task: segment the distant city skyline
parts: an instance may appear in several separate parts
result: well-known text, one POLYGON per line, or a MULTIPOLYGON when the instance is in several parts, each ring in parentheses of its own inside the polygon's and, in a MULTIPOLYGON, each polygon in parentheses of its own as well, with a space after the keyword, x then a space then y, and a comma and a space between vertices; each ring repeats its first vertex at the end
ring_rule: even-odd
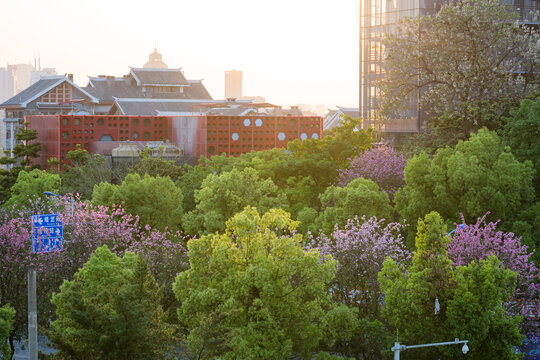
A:
POLYGON ((85 87, 89 76, 106 75, 120 76, 128 72, 130 67, 143 67, 155 46, 163 56, 163 61, 171 68, 182 68, 190 79, 203 79, 206 87, 214 98, 224 98, 224 70, 237 69, 243 72, 243 86, 245 94, 264 97, 267 101, 281 105, 308 104, 323 104, 332 108, 338 106, 358 106, 358 50, 359 2, 330 2, 299 0, 294 1, 276 0, 270 5, 261 5, 245 0, 220 1, 210 0, 196 2, 156 0, 151 3, 140 1, 111 1, 98 0, 88 3, 60 0, 53 3, 45 3, 34 0, 9 0, 0 7, 6 15, 0 25, 0 68, 8 64, 33 63, 35 57, 40 56, 42 67, 54 67, 59 74, 73 73, 77 84, 85 87))

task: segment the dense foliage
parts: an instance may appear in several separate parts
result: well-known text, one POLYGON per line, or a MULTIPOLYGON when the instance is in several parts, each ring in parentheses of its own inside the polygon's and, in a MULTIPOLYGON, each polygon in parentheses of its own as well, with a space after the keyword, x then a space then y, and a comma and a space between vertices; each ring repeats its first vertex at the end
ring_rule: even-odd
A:
POLYGON ((522 101, 519 108, 511 111, 511 116, 504 119, 506 122, 503 133, 503 144, 510 146, 512 152, 516 158, 520 161, 530 160, 533 164, 534 169, 536 170, 535 183, 535 187, 537 194, 540 190, 540 143, 539 139, 540 129, 540 98, 537 98, 536 101, 526 99, 522 101))
MULTIPOLYGON (((489 219, 500 220, 500 225, 503 230, 510 230, 521 222, 520 213, 530 207, 535 196, 532 181, 534 171, 530 162, 521 163, 502 145, 499 136, 482 128, 477 134, 473 134, 468 141, 460 141, 455 148, 439 149, 432 159, 423 153, 410 159, 405 169, 405 187, 396 192, 394 199, 398 213, 412 224, 419 218, 432 211, 438 211, 444 219, 457 223, 461 212, 467 219, 480 217, 490 210, 489 219)), ((414 236, 415 226, 412 225, 409 240, 414 236)))
POLYGON ((105 246, 96 250, 89 260, 74 276, 73 280, 64 282, 60 287, 60 292, 53 295, 52 301, 56 306, 57 319, 51 323, 51 328, 48 334, 50 339, 64 359, 90 358, 95 359, 164 359, 168 350, 167 345, 171 343, 171 332, 163 321, 164 316, 160 304, 160 293, 158 285, 151 275, 147 263, 140 257, 128 252, 120 259, 105 246))
MULTIPOLYGON (((356 216, 365 216, 370 217, 375 216, 381 219, 391 220, 393 216, 393 208, 391 207, 389 198, 386 192, 380 190, 378 185, 370 180, 362 178, 357 178, 344 187, 334 186, 329 186, 324 193, 319 196, 322 206, 320 214, 313 224, 327 234, 331 233, 335 225, 343 226, 347 223, 348 219, 352 219, 356 216)), ((315 228, 315 232, 319 229, 315 228)))
POLYGON ((225 232, 208 235, 188 242, 190 269, 178 275, 173 289, 181 304, 179 317, 187 332, 187 345, 190 351, 198 354, 198 358, 253 359, 285 359, 294 355, 306 358, 332 339, 326 338, 325 324, 331 328, 333 323, 338 329, 348 324, 328 322, 326 318, 335 315, 326 286, 335 274, 336 262, 330 258, 322 262, 317 251, 304 251, 301 246, 302 236, 293 232, 297 225, 283 210, 271 210, 261 216, 255 208, 249 207, 229 220, 225 232))
POLYGON ((12 353, 11 349, 8 344, 8 339, 13 327, 14 318, 15 314, 15 310, 8 304, 0 307, 0 359, 4 360, 11 359, 12 353))
POLYGON ((11 188, 17 180, 20 170, 30 171, 40 166, 32 165, 32 160, 38 157, 41 149, 41 144, 34 141, 37 137, 37 131, 26 129, 26 127, 20 127, 15 134, 15 138, 18 142, 14 147, 10 155, 7 151, 0 159, 0 165, 6 165, 11 168, 7 170, 0 166, 0 205, 10 198, 11 194, 11 188))
POLYGON ((61 183, 61 179, 59 175, 36 169, 28 172, 23 170, 18 173, 17 181, 15 183, 11 188, 11 198, 6 202, 5 206, 9 208, 15 205, 21 207, 27 206, 32 200, 36 200, 45 197, 44 191, 57 192, 61 183))
MULTIPOLYGON (((453 268, 446 246, 450 239, 446 228, 439 214, 432 212, 418 222, 418 231, 416 239, 416 250, 410 267, 399 266, 393 259, 387 259, 379 276, 379 282, 385 299, 384 316, 392 326, 398 329, 403 343, 416 344, 442 342, 457 338, 469 340, 470 353, 466 356, 475 359, 518 359, 518 355, 513 351, 512 346, 518 346, 521 341, 518 324, 522 318, 507 314, 503 305, 514 292, 516 283, 516 273, 501 266, 500 262, 493 254, 484 260, 453 268)), ((460 352, 459 347, 436 347, 414 351, 414 359, 430 359, 442 356, 456 357, 460 352)))
POLYGON ((196 209, 185 215, 183 221, 185 230, 192 234, 204 234, 225 230, 225 221, 248 205, 255 206, 260 212, 265 212, 272 208, 286 207, 286 200, 283 194, 279 192, 277 187, 271 179, 262 180, 255 169, 249 168, 241 170, 234 169, 229 172, 225 172, 220 175, 208 175, 202 183, 201 189, 195 191, 196 209))
POLYGON ((142 177, 137 174, 128 174, 125 178, 121 185, 115 185, 108 183, 102 183, 94 187, 92 198, 95 203, 108 206, 117 205, 121 205, 130 213, 139 217, 140 223, 161 229, 169 228, 175 230, 179 229, 182 219, 183 212, 182 207, 183 193, 175 185, 169 177, 152 177, 147 174, 142 177))
MULTIPOLYGON (((64 170, 58 173, 62 179, 62 185, 60 190, 61 194, 77 194, 82 200, 90 200, 95 186, 103 182, 112 183, 120 183, 126 174, 123 167, 113 167, 107 164, 106 159, 100 155, 92 155, 84 156, 85 151, 80 149, 78 160, 73 162, 77 165, 71 166, 64 166, 64 170)), ((67 153, 70 155, 72 151, 67 153)))

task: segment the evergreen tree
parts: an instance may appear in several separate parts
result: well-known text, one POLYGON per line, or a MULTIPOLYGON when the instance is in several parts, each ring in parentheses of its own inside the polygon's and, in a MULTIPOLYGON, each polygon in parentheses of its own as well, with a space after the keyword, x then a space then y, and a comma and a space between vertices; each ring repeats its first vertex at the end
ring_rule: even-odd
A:
POLYGON ((140 257, 128 252, 121 258, 110 252, 107 245, 97 249, 88 262, 75 275, 72 281, 65 281, 58 293, 53 295, 52 301, 56 306, 57 320, 52 322, 49 337, 64 359, 130 360, 145 359, 164 359, 171 340, 171 331, 163 321, 164 315, 160 305, 160 289, 151 274, 148 264, 140 257))
POLYGON ((7 170, 0 168, 0 203, 3 203, 9 199, 11 195, 11 188, 17 180, 20 171, 24 170, 29 171, 36 168, 39 168, 39 165, 31 165, 33 158, 37 158, 41 149, 41 144, 32 140, 37 139, 37 131, 27 129, 27 123, 25 123, 25 127, 20 128, 18 132, 14 135, 17 141, 22 141, 24 142, 15 145, 12 152, 13 156, 12 158, 11 154, 7 153, 2 157, 0 157, 0 165, 8 165, 12 166, 10 170, 7 170))

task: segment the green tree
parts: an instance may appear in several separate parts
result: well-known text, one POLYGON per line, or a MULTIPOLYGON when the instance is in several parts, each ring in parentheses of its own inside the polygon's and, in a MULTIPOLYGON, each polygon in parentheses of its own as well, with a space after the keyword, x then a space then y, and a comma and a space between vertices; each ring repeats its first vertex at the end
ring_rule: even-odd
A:
POLYGON ((43 193, 45 191, 57 192, 61 184, 61 180, 60 175, 37 169, 35 169, 28 172, 23 170, 18 173, 17 180, 11 189, 11 198, 6 202, 5 206, 9 208, 15 205, 22 207, 28 205, 30 201, 46 197, 43 193))
MULTIPOLYGON (((516 284, 516 274, 501 267, 499 260, 493 256, 484 261, 453 269, 447 254, 446 244, 451 239, 446 235, 447 230, 439 214, 432 212, 418 222, 418 234, 416 240, 416 251, 413 256, 412 265, 408 268, 397 266, 394 260, 388 258, 379 274, 379 281, 384 297, 383 315, 392 327, 398 328, 401 342, 407 344, 418 344, 449 341, 457 337, 469 340, 470 353, 466 355, 474 359, 519 359, 513 351, 513 346, 519 346, 521 342, 518 325, 521 320, 519 316, 513 317, 508 315, 504 308, 504 304, 513 292, 516 284)), ((462 356, 459 348, 436 347, 419 350, 409 350, 412 359, 431 359, 443 356, 452 359, 462 356)))
MULTIPOLYGON (((198 164, 194 166, 188 164, 184 165, 184 172, 177 185, 181 188, 184 195, 184 202, 183 208, 186 213, 195 209, 196 205, 195 192, 200 189, 204 180, 208 175, 213 174, 221 173, 221 166, 217 164, 224 162, 227 163, 227 158, 224 156, 214 156, 210 159, 203 156, 198 159, 198 164)), ((228 159, 235 159, 233 156, 228 159)))
MULTIPOLYGON (((452 298, 448 303, 448 308, 446 312, 448 329, 460 339, 470 339, 469 346, 470 352, 467 356, 473 359, 518 359, 513 347, 521 345, 522 337, 519 330, 520 316, 510 316, 503 305, 510 300, 516 285, 516 273, 503 268, 496 256, 492 255, 479 263, 473 262, 467 266, 456 267, 455 275, 456 287, 452 298)), ((460 349, 453 348, 449 352, 456 358, 461 355, 460 349)))
MULTIPOLYGON (((399 330, 400 338, 411 344, 417 344, 448 341, 446 329, 444 327, 444 313, 447 308, 447 302, 452 296, 451 289, 454 285, 451 261, 447 256, 446 243, 449 239, 446 237, 447 229, 438 213, 432 212, 423 219, 418 220, 418 234, 416 240, 416 251, 413 255, 412 264, 406 273, 404 266, 400 267, 391 258, 384 262, 383 268, 379 274, 379 281, 385 304, 382 313, 384 318, 393 326, 399 330), (439 302, 442 313, 436 314, 434 310, 436 301, 439 302)), ((441 353, 438 349, 425 351, 426 358, 436 358, 435 354, 441 353)), ((423 358, 418 355, 418 359, 423 358)))
POLYGON ((115 205, 122 205, 130 213, 134 215, 138 215, 142 224, 146 224, 159 229, 169 228, 175 230, 180 227, 183 212, 182 207, 183 196, 181 190, 177 188, 170 178, 166 177, 153 177, 146 175, 142 178, 137 174, 128 174, 121 185, 115 185, 108 183, 102 183, 95 186, 92 198, 95 203, 108 206, 115 205))
POLYGON ((361 119, 353 119, 347 116, 345 117, 340 126, 334 127, 329 131, 324 133, 321 139, 295 140, 288 143, 287 148, 294 156, 309 172, 305 172, 303 176, 312 176, 318 184, 325 187, 334 182, 338 174, 338 169, 345 167, 350 159, 365 150, 371 147, 373 141, 372 134, 372 129, 364 130, 360 130, 361 119))
MULTIPOLYGON (((460 141, 455 148, 439 149, 431 160, 425 152, 410 159, 405 169, 405 187, 396 192, 394 199, 398 213, 411 224, 415 224, 417 219, 432 211, 438 211, 450 224, 460 221, 460 212, 468 219, 475 219, 490 211, 489 219, 493 221, 501 220, 501 229, 508 231, 521 220, 519 214, 530 206, 534 196, 532 181, 534 170, 530 162, 521 163, 501 144, 501 140, 496 134, 482 128, 477 134, 473 134, 468 141, 460 141)), ((412 225, 409 234, 409 244, 411 244, 416 230, 412 225)))
POLYGON ((236 169, 217 175, 209 174, 202 183, 201 189, 195 191, 196 209, 184 215, 183 222, 184 230, 191 234, 202 234, 225 230, 225 221, 249 205, 256 207, 260 212, 265 212, 272 208, 286 207, 286 199, 284 194, 279 192, 277 187, 270 179, 262 180, 255 169, 249 168, 240 171, 236 169))
POLYGON ((15 310, 8 304, 0 307, 0 359, 4 359, 6 360, 11 359, 12 354, 11 349, 8 343, 8 339, 13 329, 13 326, 15 314, 15 310))
POLYGON ((25 127, 19 128, 18 132, 15 135, 16 140, 23 143, 16 144, 13 150, 13 158, 7 152, 4 157, 0 157, 0 165, 12 165, 10 171, 0 168, 0 203, 7 201, 11 195, 11 188, 17 180, 20 171, 24 170, 29 171, 36 168, 39 168, 39 165, 31 165, 32 159, 38 157, 41 149, 41 144, 34 141, 37 137, 37 131, 26 129, 27 123, 25 123, 25 127))
POLYGON ((80 144, 76 144, 76 149, 69 151, 66 155, 66 160, 70 161, 77 167, 81 166, 86 164, 90 157, 89 152, 84 149, 82 149, 80 144))
MULTIPOLYGON (((301 246, 302 236, 294 233, 298 223, 291 220, 289 214, 280 209, 269 211, 261 216, 254 207, 248 207, 228 221, 225 233, 208 235, 188 242, 190 269, 179 274, 173 287, 181 306, 178 312, 180 321, 187 329, 187 347, 199 359, 217 358, 230 359, 283 359, 297 356, 308 358, 331 340, 329 334, 345 337, 350 324, 348 320, 334 322, 340 312, 348 310, 332 307, 326 286, 335 274, 336 262, 331 259, 322 262, 318 251, 305 252, 301 246)), ((355 317, 340 315, 341 319, 352 319, 355 317)))
POLYGON ((145 157, 138 162, 134 167, 133 171, 141 176, 147 174, 153 177, 168 177, 175 182, 179 180, 183 173, 182 167, 175 165, 173 160, 167 161, 160 158, 149 157, 145 157))
POLYGON ((535 188, 537 193, 537 197, 540 196, 540 141, 538 141, 540 130, 540 97, 534 101, 527 99, 522 101, 519 108, 511 111, 511 117, 505 118, 506 123, 503 133, 503 144, 509 146, 515 157, 520 161, 531 160, 536 171, 535 182, 535 188))
POLYGON ((321 228, 325 234, 331 234, 336 224, 341 227, 345 225, 349 219, 353 219, 356 215, 360 217, 364 215, 368 218, 374 216, 380 219, 392 220, 393 216, 393 210, 387 193, 380 190, 378 185, 371 180, 361 178, 357 178, 344 187, 334 186, 328 187, 324 193, 319 196, 322 206, 321 213, 316 222, 321 228))
POLYGON ((162 320, 164 315, 160 305, 160 289, 151 274, 147 263, 140 257, 128 252, 121 258, 110 252, 106 245, 97 249, 86 264, 76 273, 71 281, 65 281, 60 288, 60 292, 53 295, 52 301, 56 306, 57 319, 51 323, 49 338, 64 359, 102 359, 106 360, 121 359, 164 359, 171 341, 171 331, 162 320))
MULTIPOLYGON (((63 194, 79 194, 82 200, 87 200, 92 198, 92 194, 95 186, 103 182, 114 183, 120 183, 126 174, 122 170, 116 169, 107 164, 105 158, 100 155, 90 155, 86 160, 77 162, 74 166, 70 166, 64 165, 64 170, 58 173, 62 179, 62 185, 60 191, 63 194)), ((68 155, 72 153, 69 151, 68 155)))
POLYGON ((447 2, 436 15, 406 19, 398 25, 397 31, 388 37, 383 46, 388 55, 384 60, 385 76, 379 83, 382 94, 379 103, 379 109, 382 115, 390 119, 407 116, 406 112, 410 107, 411 98, 419 92, 421 106, 431 118, 427 120, 427 129, 420 137, 427 145, 437 148, 448 144, 452 145, 468 138, 470 134, 485 126, 492 130, 500 129, 502 125, 501 117, 529 93, 538 88, 538 68, 540 64, 540 48, 538 32, 522 26, 516 21, 518 16, 508 7, 502 6, 498 0, 463 0, 447 2))

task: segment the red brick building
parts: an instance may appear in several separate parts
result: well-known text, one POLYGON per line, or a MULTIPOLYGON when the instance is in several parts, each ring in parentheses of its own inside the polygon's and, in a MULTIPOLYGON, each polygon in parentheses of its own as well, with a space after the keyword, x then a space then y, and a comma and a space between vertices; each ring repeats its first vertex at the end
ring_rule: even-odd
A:
POLYGON ((144 147, 147 143, 157 141, 168 141, 181 149, 186 156, 197 158, 201 155, 209 156, 224 153, 230 156, 235 156, 252 151, 264 150, 274 148, 284 148, 289 141, 296 139, 320 138, 323 126, 321 117, 301 116, 238 116, 216 115, 182 116, 118 116, 96 115, 35 115, 24 118, 30 128, 38 131, 38 140, 42 145, 41 158, 37 161, 46 168, 48 158, 55 157, 65 164, 65 157, 68 152, 76 148, 78 144, 91 153, 111 156, 111 151, 122 143, 128 141, 144 147))

